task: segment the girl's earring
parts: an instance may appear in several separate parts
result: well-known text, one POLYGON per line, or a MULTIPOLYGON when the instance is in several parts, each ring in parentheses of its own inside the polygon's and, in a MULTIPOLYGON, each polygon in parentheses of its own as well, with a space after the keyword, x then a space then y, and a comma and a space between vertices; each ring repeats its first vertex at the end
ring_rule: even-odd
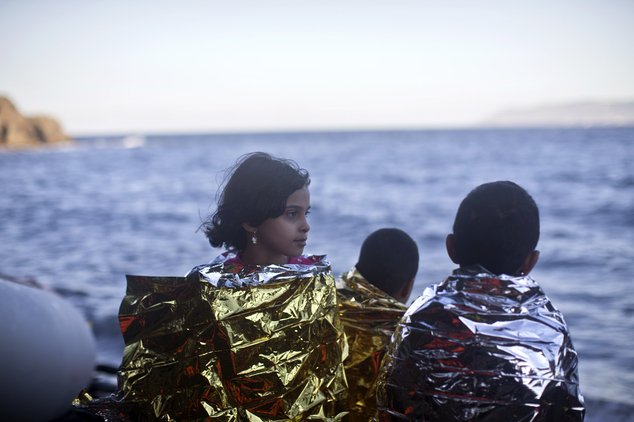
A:
POLYGON ((255 244, 257 243, 256 232, 256 231, 253 232, 252 243, 255 244))

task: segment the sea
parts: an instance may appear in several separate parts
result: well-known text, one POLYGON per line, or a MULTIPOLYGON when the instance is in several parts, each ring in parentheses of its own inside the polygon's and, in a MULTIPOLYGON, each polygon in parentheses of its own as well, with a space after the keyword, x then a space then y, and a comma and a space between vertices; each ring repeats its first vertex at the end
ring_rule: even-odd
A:
POLYGON ((58 291, 90 321, 96 338, 98 363, 118 367, 124 349, 116 315, 126 288, 125 274, 182 276, 196 265, 207 263, 223 250, 211 248, 199 226, 215 210, 215 196, 226 171, 243 154, 261 150, 296 162, 310 173, 311 212, 307 253, 327 255, 335 275, 349 270, 356 262, 362 241, 376 228, 396 227, 408 232, 419 245, 420 263, 411 303, 429 285, 441 282, 455 267, 445 252, 445 240, 461 200, 480 183, 502 180, 514 181, 526 189, 538 203, 541 219, 540 260, 531 274, 566 318, 579 359, 581 387, 587 402, 587 422, 634 421, 634 128, 480 129, 281 133, 150 135, 139 134, 79 138, 72 146, 0 153, 0 273, 17 277, 30 277, 58 291))

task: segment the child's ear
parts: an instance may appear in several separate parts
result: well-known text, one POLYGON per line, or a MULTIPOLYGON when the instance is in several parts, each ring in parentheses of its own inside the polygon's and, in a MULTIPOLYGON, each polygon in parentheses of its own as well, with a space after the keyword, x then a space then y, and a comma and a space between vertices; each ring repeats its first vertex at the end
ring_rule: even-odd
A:
POLYGON ((453 234, 449 234, 446 239, 446 246, 448 254, 451 260, 456 264, 460 265, 455 252, 454 236, 453 234))
POLYGON ((400 302, 405 304, 408 300, 411 294, 412 289, 414 284, 415 278, 412 278, 406 282, 397 292, 392 295, 392 297, 400 302))
POLYGON ((415 280, 415 278, 411 278, 405 285, 403 293, 404 299, 402 302, 405 303, 407 302, 411 294, 415 280))
POLYGON ((523 264, 518 271, 518 275, 522 276, 524 275, 528 275, 533 268, 536 264, 538 260, 540 251, 534 250, 528 255, 523 264))
POLYGON ((252 232, 257 231, 257 227, 252 226, 245 222, 246 223, 242 223, 243 228, 249 233, 254 233, 252 232))

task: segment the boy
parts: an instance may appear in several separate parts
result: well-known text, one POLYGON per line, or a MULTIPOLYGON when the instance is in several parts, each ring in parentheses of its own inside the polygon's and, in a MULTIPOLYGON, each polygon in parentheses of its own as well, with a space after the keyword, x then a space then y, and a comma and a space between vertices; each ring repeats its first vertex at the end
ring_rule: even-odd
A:
POLYGON ((416 243, 403 231, 392 228, 384 228, 376 231, 367 237, 362 246, 358 262, 347 274, 341 274, 337 283, 340 316, 349 344, 349 356, 344 362, 349 388, 349 409, 348 422, 369 422, 376 413, 376 385, 378 372, 384 360, 391 336, 398 322, 407 308, 404 304, 409 298, 418 268, 419 255, 416 243))
POLYGON ((577 374, 577 356, 561 313, 552 305, 541 289, 528 275, 538 260, 539 252, 535 250, 539 235, 539 214, 536 204, 524 189, 511 182, 493 182, 476 187, 462 202, 457 213, 452 234, 448 235, 446 243, 449 258, 461 267, 440 285, 430 287, 410 307, 396 330, 380 380, 377 395, 379 421, 421 420, 450 422, 455 421, 583 421, 585 411, 577 374))

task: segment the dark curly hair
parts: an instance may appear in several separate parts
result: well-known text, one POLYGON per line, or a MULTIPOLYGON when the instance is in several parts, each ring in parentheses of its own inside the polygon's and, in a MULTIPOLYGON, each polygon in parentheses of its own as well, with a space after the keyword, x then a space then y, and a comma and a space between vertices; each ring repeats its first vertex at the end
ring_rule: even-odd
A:
POLYGON ((289 196, 298 190, 310 184, 309 172, 301 168, 292 160, 280 159, 263 152, 255 152, 241 156, 235 165, 228 169, 223 182, 225 186, 217 198, 218 207, 214 214, 205 221, 202 226, 210 244, 214 247, 219 247, 223 245, 228 249, 245 250, 247 238, 242 224, 246 223, 253 226, 258 226, 269 218, 276 218, 283 214, 289 196))
POLYGON ((461 266, 479 264, 496 275, 503 274, 514 275, 522 265, 527 257, 535 248, 538 242, 540 231, 539 210, 532 197, 521 187, 511 181, 500 181, 481 185, 472 190, 461 203, 456 216, 453 228, 456 256, 461 266))

